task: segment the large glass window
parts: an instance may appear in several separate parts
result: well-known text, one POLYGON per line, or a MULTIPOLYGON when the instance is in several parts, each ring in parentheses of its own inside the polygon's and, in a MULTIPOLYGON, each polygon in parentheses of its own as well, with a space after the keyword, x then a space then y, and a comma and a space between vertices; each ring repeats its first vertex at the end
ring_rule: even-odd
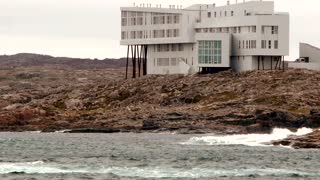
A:
POLYGON ((218 40, 219 41, 199 41, 198 56, 199 65, 200 64, 221 64, 222 62, 222 41, 218 40))

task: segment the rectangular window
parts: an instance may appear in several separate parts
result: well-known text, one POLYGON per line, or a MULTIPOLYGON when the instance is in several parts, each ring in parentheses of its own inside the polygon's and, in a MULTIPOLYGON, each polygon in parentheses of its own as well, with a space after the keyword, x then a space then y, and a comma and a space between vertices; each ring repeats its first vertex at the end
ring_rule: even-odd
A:
POLYGON ((251 40, 251 47, 252 49, 256 49, 256 40, 251 40))
POLYGON ((121 37, 122 41, 124 39, 126 39, 126 32, 124 31, 122 32, 121 33, 121 37))
POLYGON ((252 26, 252 32, 255 33, 256 33, 256 26, 252 26))
POLYGON ((180 22, 180 16, 179 15, 175 15, 174 18, 174 24, 179 24, 180 22))
POLYGON ((199 41, 198 46, 198 58, 199 64, 221 64, 222 58, 221 59, 222 51, 222 41, 199 41))
POLYGON ((278 40, 275 40, 274 43, 274 48, 277 49, 279 48, 279 44, 278 40))
POLYGON ((231 11, 231 16, 234 16, 234 11, 231 11))
POLYGON ((157 52, 161 52, 161 45, 157 45, 157 52))
POLYGON ((126 11, 122 11, 121 14, 122 19, 123 18, 127 18, 127 16, 128 12, 126 11))
POLYGON ((262 26, 261 29, 261 33, 264 34, 265 34, 265 26, 262 26))
POLYGON ((157 66, 169 66, 170 65, 169 60, 169 58, 158 58, 157 61, 157 66))
POLYGON ((173 20, 173 19, 172 15, 168 15, 167 18, 167 24, 172 24, 173 20))
POLYGON ((273 41, 269 40, 268 45, 269 49, 273 48, 272 47, 272 42, 273 41))
POLYGON ((179 29, 174 29, 173 32, 173 37, 179 37, 179 29))
POLYGON ((176 44, 172 44, 171 47, 171 51, 173 52, 177 51, 177 49, 176 44))
POLYGON ((123 26, 127 26, 127 18, 122 18, 121 25, 123 26))
POLYGON ((214 17, 217 17, 217 12, 214 12, 214 17))
POLYGON ((261 47, 262 49, 266 49, 266 40, 262 40, 261 43, 261 47))
POLYGON ((272 26, 272 34, 278 34, 278 26, 272 26))
POLYGON ((208 18, 211 18, 211 12, 208 12, 208 18))
POLYGON ((179 44, 178 47, 179 52, 180 51, 184 51, 184 49, 183 44, 179 44))

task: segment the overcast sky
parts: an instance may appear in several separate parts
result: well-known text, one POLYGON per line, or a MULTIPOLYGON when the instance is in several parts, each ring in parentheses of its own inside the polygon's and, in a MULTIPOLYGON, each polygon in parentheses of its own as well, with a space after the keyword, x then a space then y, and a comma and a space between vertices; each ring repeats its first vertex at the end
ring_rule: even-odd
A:
MULTIPOLYGON (((119 43, 120 35, 120 6, 131 6, 135 3, 151 3, 155 6, 160 0, 53 0, 0 0, 0 54, 12 54, 24 52, 46 54, 57 56, 63 56, 89 58, 116 58, 125 56, 125 47, 120 47, 119 43)), ((298 43, 303 41, 320 47, 320 23, 320 13, 319 9, 320 5, 320 0, 306 0, 302 1, 294 0, 275 0, 275 5, 276 11, 285 12, 289 12, 291 17, 290 48, 290 57, 287 57, 292 60, 298 56, 298 43)), ((187 6, 197 3, 215 3, 218 5, 225 5, 228 0, 162 0, 162 7, 172 4, 187 6)), ((232 4, 236 0, 231 0, 232 4)))

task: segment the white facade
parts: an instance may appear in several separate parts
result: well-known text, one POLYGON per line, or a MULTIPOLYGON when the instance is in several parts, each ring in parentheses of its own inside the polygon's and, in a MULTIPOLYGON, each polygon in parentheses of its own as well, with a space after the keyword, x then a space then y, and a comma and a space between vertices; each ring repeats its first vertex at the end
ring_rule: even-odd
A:
POLYGON ((301 68, 313 70, 320 70, 320 49, 316 47, 306 43, 300 43, 300 58, 298 62, 291 62, 288 64, 289 68, 301 68), (302 60, 303 62, 299 61, 302 60))
POLYGON ((240 3, 218 7, 213 4, 199 4, 183 9, 170 6, 170 8, 151 7, 147 5, 143 7, 125 7, 121 8, 122 14, 121 45, 148 45, 147 68, 147 74, 183 74, 196 72, 202 68, 231 68, 237 71, 244 71, 260 69, 274 69, 280 57, 289 55, 289 13, 274 13, 274 2, 268 1, 250 1, 248 2, 240 3))

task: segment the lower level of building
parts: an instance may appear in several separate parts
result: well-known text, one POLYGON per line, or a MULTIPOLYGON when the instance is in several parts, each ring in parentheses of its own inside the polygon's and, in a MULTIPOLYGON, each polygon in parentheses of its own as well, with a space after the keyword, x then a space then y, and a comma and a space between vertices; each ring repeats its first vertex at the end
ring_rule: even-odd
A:
POLYGON ((282 68, 281 56, 258 56, 254 55, 246 56, 232 56, 230 51, 222 41, 216 40, 212 41, 199 41, 199 44, 171 44, 149 45, 148 49, 147 74, 194 74, 200 72, 215 72, 220 70, 231 69, 236 72, 250 71, 255 70, 269 70, 282 68))

